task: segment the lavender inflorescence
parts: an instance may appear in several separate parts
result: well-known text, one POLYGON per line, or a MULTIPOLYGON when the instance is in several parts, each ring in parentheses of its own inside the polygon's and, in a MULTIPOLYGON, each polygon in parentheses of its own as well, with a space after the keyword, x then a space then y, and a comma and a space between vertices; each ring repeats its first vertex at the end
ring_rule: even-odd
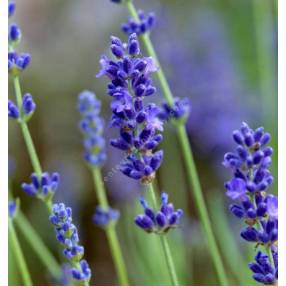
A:
POLYGON ((55 172, 55 173, 50 174, 46 172, 42 173, 40 177, 35 173, 34 172, 31 176, 31 183, 24 183, 22 184, 22 188, 24 192, 31 196, 35 196, 45 201, 50 201, 53 197, 58 188, 60 178, 59 174, 55 172))
POLYGON ((16 106, 12 100, 8 100, 8 115, 10 118, 19 119, 23 120, 27 122, 31 117, 35 109, 36 109, 36 105, 31 94, 28 93, 23 96, 21 110, 16 106))
POLYGON ((136 216, 135 221, 136 225, 148 233, 156 233, 158 234, 167 233, 169 230, 177 227, 183 214, 183 212, 181 209, 175 210, 173 204, 168 202, 168 195, 165 193, 161 193, 161 203, 160 210, 156 211, 150 208, 146 200, 143 197, 139 200, 144 210, 144 214, 138 215, 136 216))
POLYGON ((93 216, 93 222, 98 225, 102 227, 108 226, 109 224, 113 222, 114 224, 119 218, 120 214, 118 210, 110 208, 110 206, 108 209, 104 208, 101 206, 97 206, 95 212, 93 216))
POLYGON ((13 1, 9 1, 8 6, 8 17, 11 17, 14 13, 16 6, 15 2, 13 1))
POLYGON ((128 35, 135 33, 138 35, 141 35, 145 33, 150 32, 153 27, 155 23, 155 13, 151 12, 146 15, 143 10, 138 10, 138 12, 139 22, 134 19, 130 16, 127 23, 123 23, 121 26, 122 31, 128 35))
POLYGON ((105 142, 102 134, 104 125, 103 119, 99 115, 101 107, 101 102, 96 98, 95 94, 89 91, 84 91, 80 93, 78 101, 78 109, 82 116, 80 123, 80 128, 84 135, 84 139, 83 144, 85 148, 84 157, 89 164, 94 167, 99 167, 103 165, 106 159, 105 142))
POLYGON ((247 225, 241 231, 241 237, 246 241, 255 243, 259 246, 264 246, 268 249, 270 254, 267 255, 259 251, 256 257, 256 263, 251 263, 249 266, 253 273, 253 278, 257 281, 266 285, 275 283, 278 277, 278 264, 271 265, 271 261, 277 260, 278 252, 278 247, 276 247, 278 239, 278 200, 276 196, 265 193, 271 185, 273 181, 273 177, 269 171, 269 167, 271 163, 272 148, 266 145, 270 142, 270 134, 264 132, 263 126, 253 131, 246 123, 243 123, 240 129, 233 132, 233 139, 237 145, 236 152, 230 152, 225 154, 223 165, 233 171, 233 178, 225 184, 226 194, 232 200, 237 202, 230 205, 230 211, 237 217, 244 220, 247 225))
POLYGON ((52 210, 52 214, 49 218, 50 222, 55 226, 57 240, 65 247, 63 253, 66 258, 70 261, 71 265, 75 265, 78 267, 71 267, 71 274, 74 279, 80 281, 89 281, 91 276, 91 271, 86 261, 82 259, 84 254, 84 250, 83 246, 79 245, 79 241, 78 232, 76 226, 72 222, 72 212, 71 208, 67 207, 62 203, 58 204, 54 204, 52 210))
POLYGON ((144 107, 143 99, 152 95, 156 92, 155 88, 149 75, 157 70, 152 58, 142 57, 140 54, 140 47, 136 34, 130 34, 127 44, 122 42, 118 37, 111 37, 111 44, 110 49, 115 58, 114 60, 104 56, 101 58, 100 63, 102 68, 97 76, 106 75, 110 80, 107 93, 114 99, 111 104, 112 116, 110 125, 119 129, 120 136, 116 139, 111 139, 111 145, 127 153, 125 160, 120 165, 121 172, 131 178, 139 180, 144 183, 148 183, 154 178, 155 172, 160 166, 163 156, 163 150, 152 153, 164 137, 157 132, 163 131, 163 122, 159 118, 160 108, 151 102, 144 107))
POLYGON ((176 98, 175 97, 173 106, 170 106, 167 102, 163 103, 162 108, 162 110, 160 114, 160 118, 163 120, 171 120, 173 119, 183 124, 186 122, 189 116, 191 109, 191 103, 189 99, 190 98, 176 98))

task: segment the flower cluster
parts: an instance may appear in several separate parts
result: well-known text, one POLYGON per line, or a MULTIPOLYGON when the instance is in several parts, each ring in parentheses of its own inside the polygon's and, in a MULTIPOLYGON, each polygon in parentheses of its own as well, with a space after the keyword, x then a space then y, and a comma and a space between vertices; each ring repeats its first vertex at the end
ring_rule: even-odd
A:
POLYGON ((11 17, 14 13, 16 6, 14 1, 9 1, 8 6, 8 16, 11 17))
POLYGON ((269 258, 266 254, 258 253, 255 264, 250 264, 250 268, 254 273, 254 279, 265 284, 271 284, 275 282, 277 278, 277 265, 271 265, 272 268, 268 267, 270 261, 274 259, 274 256, 278 256, 278 249, 276 248, 278 237, 278 200, 276 196, 265 193, 274 180, 268 168, 271 163, 272 148, 267 145, 270 140, 270 134, 264 132, 263 126, 253 131, 246 123, 243 123, 240 129, 233 132, 233 139, 237 145, 236 152, 230 152, 225 154, 223 165, 233 171, 233 178, 225 184, 226 194, 228 197, 236 202, 230 205, 230 211, 237 217, 243 219, 247 225, 241 231, 241 237, 246 241, 255 243, 272 249, 272 253, 273 259, 269 258))
POLYGON ((188 119, 191 108, 191 104, 189 99, 188 98, 184 98, 180 99, 181 98, 176 98, 175 97, 173 106, 171 106, 167 103, 163 103, 162 107, 162 111, 159 117, 163 120, 169 120, 174 119, 184 124, 187 120, 188 119))
MULTIPOLYGON (((18 54, 18 53, 14 51, 14 49, 21 39, 21 31, 17 25, 17 24, 14 23, 10 25, 8 33, 9 46, 8 59, 8 71, 15 76, 18 76, 21 72, 27 68, 31 60, 31 58, 30 54, 26 53, 22 53, 18 54)), ((9 17, 11 17, 14 13, 16 7, 14 2, 10 1, 8 5, 8 9, 9 17)))
POLYGON ((8 100, 8 115, 10 118, 19 119, 21 116, 21 119, 27 122, 31 117, 36 107, 36 105, 33 99, 32 95, 27 93, 23 97, 21 110, 16 106, 12 100, 8 100), (23 114, 22 115, 22 116, 19 115, 23 114))
POLYGON ((168 195, 165 193, 161 193, 161 203, 160 210, 156 212, 151 208, 148 205, 147 201, 143 198, 141 198, 140 202, 144 209, 144 214, 136 216, 135 221, 136 225, 144 230, 149 233, 158 233, 160 234, 168 232, 171 229, 177 227, 183 214, 183 212, 181 209, 175 210, 173 204, 168 202, 168 195))
POLYGON ((100 206, 97 206, 95 212, 93 216, 93 222, 98 225, 102 227, 106 226, 111 222, 116 222, 118 219, 120 215, 119 211, 111 208, 106 209, 100 206))
POLYGON ((106 159, 105 145, 105 141, 102 135, 104 126, 103 119, 99 115, 101 107, 101 102, 96 98, 95 94, 89 91, 84 91, 80 93, 78 101, 78 109, 82 116, 80 123, 80 128, 84 135, 84 139, 83 144, 85 148, 84 157, 87 162, 92 166, 102 166, 106 159))
POLYGON ((149 15, 145 15, 144 11, 140 10, 138 10, 139 23, 132 18, 130 16, 127 23, 123 23, 121 26, 122 31, 129 35, 133 33, 135 33, 138 35, 140 35, 150 31, 153 27, 155 23, 155 13, 151 12, 147 14, 149 15))
POLYGON ((255 262, 249 264, 250 269, 253 271, 253 278, 257 281, 266 285, 272 285, 275 283, 278 276, 278 252, 276 248, 277 247, 272 247, 271 251, 272 253, 274 265, 272 265, 271 261, 270 261, 268 256, 260 251, 259 250, 255 258, 255 262))
POLYGON ((103 56, 100 61, 102 68, 97 76, 106 75, 110 80, 108 87, 108 93, 113 99, 111 106, 112 111, 111 126, 119 128, 120 137, 116 139, 111 140, 111 145, 128 153, 125 160, 121 162, 121 171, 129 177, 147 183, 151 181, 160 165, 163 157, 163 151, 153 152, 162 139, 162 135, 157 132, 163 130, 163 121, 159 119, 160 108, 151 102, 144 107, 143 99, 154 94, 156 90, 149 75, 157 70, 152 58, 142 57, 140 54, 140 47, 136 34, 130 34, 127 44, 122 42, 118 37, 111 37, 111 44, 110 49, 115 58, 110 60, 107 56, 103 56))
POLYGON ((91 276, 91 271, 86 261, 82 259, 84 252, 84 248, 78 244, 79 242, 78 232, 76 226, 72 222, 72 212, 71 208, 67 207, 62 203, 53 205, 52 214, 49 218, 50 222, 55 226, 57 240, 65 247, 63 253, 66 258, 70 261, 72 265, 77 265, 77 267, 71 269, 72 276, 75 280, 84 281, 89 281, 91 276))
POLYGON ((60 178, 59 174, 55 172, 50 175, 49 173, 45 172, 46 173, 42 173, 40 177, 35 173, 34 172, 31 176, 31 183, 23 183, 22 186, 23 191, 27 193, 28 195, 32 196, 36 196, 41 199, 45 201, 47 201, 51 200, 58 188, 60 178))

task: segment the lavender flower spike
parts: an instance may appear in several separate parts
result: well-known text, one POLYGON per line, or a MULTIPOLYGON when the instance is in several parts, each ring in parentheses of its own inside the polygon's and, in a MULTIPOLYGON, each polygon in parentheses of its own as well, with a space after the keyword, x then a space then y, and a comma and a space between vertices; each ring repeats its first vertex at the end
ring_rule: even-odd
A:
POLYGON ((271 194, 266 194, 273 181, 273 178, 269 170, 271 162, 272 148, 267 145, 270 140, 270 134, 264 132, 263 126, 253 131, 246 123, 243 123, 240 129, 233 132, 233 139, 237 145, 236 152, 230 152, 225 155, 223 165, 232 170, 233 178, 225 184, 226 195, 235 202, 230 205, 230 211, 237 217, 245 221, 247 227, 243 227, 240 234, 243 239, 249 242, 254 243, 258 246, 264 246, 269 254, 265 255, 260 250, 255 257, 256 262, 248 264, 253 273, 253 278, 257 281, 265 285, 270 285, 275 284, 278 278, 278 216, 278 201, 277 197, 271 194))
POLYGON ((133 34, 131 33, 136 33, 138 36, 151 31, 155 23, 155 13, 151 12, 147 14, 149 15, 145 15, 144 11, 140 10, 138 10, 139 22, 135 21, 136 20, 131 17, 130 16, 127 23, 123 23, 121 26, 122 31, 128 35, 133 34))
POLYGON ((145 231, 149 233, 156 233, 160 234, 167 233, 170 229, 175 228, 179 225, 183 212, 181 209, 175 210, 173 204, 168 202, 168 195, 165 193, 161 193, 161 206, 158 212, 149 207, 147 201, 143 198, 139 201, 144 209, 144 214, 136 216, 135 220, 135 224, 141 228, 145 231))
POLYGON ((101 106, 101 102, 96 98, 95 94, 89 91, 84 91, 80 93, 78 100, 78 109, 82 116, 80 123, 80 128, 84 135, 84 139, 83 144, 85 148, 84 157, 87 162, 92 166, 98 167, 103 165, 106 159, 105 145, 105 141, 102 134, 104 125, 103 119, 99 115, 101 106))
POLYGON ((31 196, 35 196, 47 202, 47 201, 51 201, 54 195, 57 190, 59 184, 60 178, 59 174, 55 172, 55 173, 50 174, 46 172, 42 173, 40 179, 36 173, 31 174, 31 183, 24 183, 22 184, 22 188, 24 192, 31 196))
POLYGON ((112 116, 110 126, 119 128, 119 137, 110 141, 112 146, 126 152, 125 160, 120 165, 121 172, 129 177, 142 182, 147 183, 151 182, 162 161, 163 155, 163 150, 154 152, 154 150, 159 144, 163 138, 159 132, 163 131, 163 121, 159 118, 160 110, 154 103, 144 104, 144 98, 153 95, 156 90, 149 75, 157 70, 152 58, 141 57, 140 46, 136 34, 131 34, 128 39, 128 43, 123 43, 118 37, 111 37, 111 44, 110 49, 115 59, 110 59, 106 56, 102 56, 100 63, 102 68, 97 76, 106 75, 110 81, 107 88, 107 92, 113 99, 111 104, 112 116))
POLYGON ((98 225, 102 227, 105 227, 109 225, 109 223, 113 222, 113 223, 117 221, 119 218, 120 214, 118 210, 113 209, 109 207, 108 210, 107 210, 100 206, 97 206, 95 212, 93 216, 93 222, 98 225))
POLYGON ((79 242, 78 232, 76 226, 72 222, 72 212, 71 208, 67 207, 62 203, 58 204, 54 204, 52 210, 52 214, 49 218, 50 222, 55 226, 56 235, 57 239, 64 247, 63 255, 69 260, 71 266, 75 265, 78 267, 71 267, 71 272, 73 279, 77 281, 86 282, 90 280, 91 275, 91 271, 86 261, 82 259, 84 252, 84 248, 78 244, 79 242))

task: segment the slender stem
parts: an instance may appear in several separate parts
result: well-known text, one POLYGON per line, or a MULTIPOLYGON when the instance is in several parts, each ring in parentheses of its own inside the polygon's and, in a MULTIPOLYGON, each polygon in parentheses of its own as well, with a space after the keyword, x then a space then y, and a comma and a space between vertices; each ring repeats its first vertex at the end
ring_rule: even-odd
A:
MULTIPOLYGON (((128 276, 127 274, 126 267, 121 249, 119 241, 117 234, 115 230, 115 224, 110 223, 105 229, 109 244, 112 256, 116 270, 119 281, 121 286, 129 286, 128 276)), ((100 205, 104 208, 109 208, 108 199, 107 201, 106 193, 102 178, 101 172, 99 168, 92 168, 92 172, 94 181, 96 194, 100 205)))
POLYGON ((60 266, 52 254, 33 227, 22 212, 18 209, 17 214, 17 215, 15 219, 15 222, 17 226, 20 230, 26 239, 30 246, 41 261, 49 270, 53 277, 57 278, 60 277, 61 273, 60 266))
POLYGON ((24 257, 22 252, 21 247, 18 240, 17 235, 14 228, 13 223, 11 219, 9 219, 8 228, 9 226, 9 235, 11 239, 12 247, 13 251, 15 255, 16 261, 18 265, 20 271, 21 277, 22 275, 23 285, 26 286, 31 286, 33 285, 24 257))
MULTIPOLYGON (((42 173, 42 170, 39 158, 38 157, 28 126, 26 122, 22 120, 19 123, 20 125, 24 140, 26 144, 30 159, 34 170, 38 177, 41 177, 42 173)), ((19 110, 21 110, 22 102, 22 95, 19 77, 14 75, 13 79, 16 98, 17 103, 19 110)), ((48 201, 44 201, 50 215, 52 212, 52 201, 50 200, 48 201)))
MULTIPOLYGON (((179 286, 179 284, 177 276, 173 259, 168 242, 166 235, 162 235, 161 234, 160 239, 164 253, 168 268, 172 283, 173 286, 179 286)), ((149 191, 150 191, 153 203, 154 208, 157 209, 158 207, 156 196, 153 185, 151 182, 148 186, 149 191)))
MULTIPOLYGON (((178 139, 182 149, 183 155, 183 159, 185 164, 187 175, 188 181, 192 189, 193 194, 195 201, 196 206, 203 226, 208 243, 210 252, 218 277, 221 286, 228 286, 227 277, 224 268, 222 260, 213 232, 207 210, 197 172, 195 163, 193 158, 191 146, 188 139, 187 132, 185 126, 178 125, 177 129, 177 133, 178 139)), ((149 34, 148 33, 141 36, 144 45, 149 55, 155 60, 157 64, 160 68, 156 74, 164 95, 169 105, 173 105, 174 99, 163 70, 160 65, 156 52, 152 44, 149 34)), ((132 17, 137 21, 139 20, 138 14, 132 1, 130 0, 125 3, 132 17)))
MULTIPOLYGON (((36 152, 33 141, 31 136, 27 125, 26 122, 22 121, 21 120, 20 124, 24 139, 29 153, 30 159, 34 169, 39 177, 42 173, 41 165, 36 152)), ((16 76, 14 78, 14 85, 17 103, 19 109, 21 110, 22 102, 22 96, 19 78, 20 77, 16 76)))

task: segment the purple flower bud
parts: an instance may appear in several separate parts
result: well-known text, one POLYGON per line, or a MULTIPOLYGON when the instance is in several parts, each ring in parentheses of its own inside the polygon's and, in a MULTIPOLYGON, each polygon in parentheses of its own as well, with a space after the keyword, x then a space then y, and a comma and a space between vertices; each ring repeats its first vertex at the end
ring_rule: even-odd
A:
POLYGON ((18 119, 20 114, 18 108, 13 102, 14 101, 8 100, 8 116, 11 118, 18 119))

